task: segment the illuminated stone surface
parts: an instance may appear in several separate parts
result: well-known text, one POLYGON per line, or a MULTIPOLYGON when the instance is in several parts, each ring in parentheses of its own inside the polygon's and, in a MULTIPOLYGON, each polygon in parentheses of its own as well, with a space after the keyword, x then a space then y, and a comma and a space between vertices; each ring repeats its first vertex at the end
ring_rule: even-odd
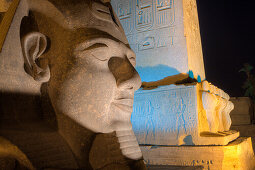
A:
POLYGON ((127 36, 129 43, 137 56, 137 65, 136 67, 143 81, 149 82, 150 81, 156 81, 172 75, 176 75, 180 73, 190 74, 190 76, 199 79, 197 80, 205 79, 203 59, 200 36, 199 26, 196 3, 196 0, 154 0, 156 1, 148 0, 112 0, 112 4, 118 16, 127 36))
POLYGON ((225 146, 184 146, 176 147, 170 146, 172 147, 162 146, 143 146, 141 147, 146 163, 152 165, 165 165, 188 166, 203 166, 203 169, 210 170, 253 170, 255 167, 255 162, 254 155, 252 147, 251 138, 242 137, 229 144, 225 146))
MULTIPOLYGON (((112 10, 110 3, 106 1, 101 2, 86 0, 82 1, 72 0, 14 0, 3 20, 9 22, 2 22, 0 28, 5 28, 6 36, 1 34, 0 39, 4 42, 0 57, 0 103, 1 121, 23 124, 25 122, 40 122, 44 116, 55 124, 55 127, 70 147, 80 168, 86 169, 110 166, 115 166, 117 161, 119 167, 131 168, 131 164, 138 162, 141 169, 145 168, 142 159, 142 154, 130 123, 134 93, 141 85, 141 80, 135 69, 136 56, 129 46, 122 26, 112 10), (106 162, 99 157, 97 152, 104 153, 106 162), (50 118, 45 115, 52 114, 50 118)), ((35 167, 40 169, 43 167, 35 167)))
MULTIPOLYGON (((139 144, 166 145, 225 145, 234 140, 239 136, 239 133, 235 131, 229 131, 229 129, 231 122, 229 115, 230 111, 234 108, 228 107, 228 105, 232 106, 233 104, 227 100, 227 94, 223 93, 222 97, 216 93, 212 93, 205 90, 202 85, 206 83, 194 83, 196 84, 163 86, 156 89, 150 90, 138 90, 135 96, 133 113, 131 119, 134 131, 137 137, 139 144)), ((212 84, 210 88, 216 88, 212 84)))
POLYGON ((206 112, 206 116, 208 121, 209 127, 210 132, 216 133, 219 131, 227 131, 230 129, 231 123, 230 112, 234 109, 234 105, 233 104, 229 99, 230 97, 225 92, 211 84, 210 85, 207 81, 203 81, 202 84, 202 99, 203 107, 206 112))

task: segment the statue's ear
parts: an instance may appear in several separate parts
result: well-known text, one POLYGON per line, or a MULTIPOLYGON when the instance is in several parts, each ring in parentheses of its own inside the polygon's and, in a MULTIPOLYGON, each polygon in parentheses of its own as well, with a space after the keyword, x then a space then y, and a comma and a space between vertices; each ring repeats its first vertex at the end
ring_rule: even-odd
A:
POLYGON ((23 37, 21 41, 21 43, 24 59, 24 64, 26 72, 30 75, 37 81, 42 82, 46 82, 49 80, 50 76, 50 72, 47 59, 43 58, 43 55, 47 47, 47 40, 46 36, 38 32, 31 32, 23 37))

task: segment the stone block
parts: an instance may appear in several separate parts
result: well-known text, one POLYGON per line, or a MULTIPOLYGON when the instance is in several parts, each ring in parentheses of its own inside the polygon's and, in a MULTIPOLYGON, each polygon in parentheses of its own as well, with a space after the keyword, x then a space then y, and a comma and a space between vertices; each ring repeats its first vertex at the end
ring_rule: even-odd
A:
POLYGON ((233 97, 229 100, 235 105, 235 107, 233 111, 232 110, 230 114, 232 122, 232 125, 246 125, 251 124, 251 120, 253 113, 253 105, 251 99, 248 97, 233 97))
POLYGON ((251 124, 251 122, 250 115, 244 115, 241 114, 237 115, 232 115, 231 117, 232 123, 232 125, 247 125, 251 124))
POLYGON ((134 0, 112 0, 111 2, 124 29, 130 45, 137 55, 137 69, 143 81, 147 82, 160 80, 169 76, 177 75, 181 73, 189 74, 192 78, 196 78, 200 80, 205 78, 202 50, 196 2, 195 0, 159 0, 155 1, 149 0, 138 1, 134 0))
POLYGON ((204 92, 202 83, 194 83, 196 84, 163 86, 152 90, 140 90, 136 92, 134 102, 134 108, 131 120, 135 134, 136 134, 139 144, 166 145, 226 145, 235 139, 239 136, 239 132, 233 131, 227 131, 230 129, 222 130, 219 128, 223 126, 224 115, 227 116, 231 109, 228 109, 226 105, 222 105, 220 100, 224 100, 226 104, 229 101, 212 93, 206 92, 208 96, 203 96, 204 92), (214 102, 217 103, 209 109, 208 105, 214 102), (211 116, 213 122, 208 121, 211 116), (216 128, 211 128, 212 124, 216 128), (213 99, 209 97, 213 95, 213 99), (203 107, 208 107, 207 110, 203 107), (215 129, 215 131, 211 130, 215 129))
POLYGON ((231 97, 230 99, 231 103, 232 101, 235 106, 236 106, 233 111, 231 111, 230 115, 241 115, 239 114, 247 115, 251 115, 253 111, 253 110, 252 106, 253 108, 252 100, 248 97, 231 97))
POLYGON ((166 146, 141 146, 144 158, 146 163, 152 165, 165 165, 188 166, 192 166, 196 167, 199 166, 203 166, 203 169, 208 170, 221 170, 219 169, 228 170, 253 170, 255 167, 255 162, 254 153, 252 148, 251 137, 241 137, 225 146, 182 146, 178 147, 170 146, 172 147, 166 146))

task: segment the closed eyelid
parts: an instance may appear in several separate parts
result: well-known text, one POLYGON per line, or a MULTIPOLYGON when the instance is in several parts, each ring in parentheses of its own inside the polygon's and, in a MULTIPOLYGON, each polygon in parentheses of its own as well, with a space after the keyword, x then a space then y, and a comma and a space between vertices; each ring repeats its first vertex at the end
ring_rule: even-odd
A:
POLYGON ((86 50, 91 50, 104 47, 109 47, 105 44, 101 43, 96 43, 92 45, 85 49, 84 48, 84 52, 86 50))
POLYGON ((95 42, 96 43, 85 42, 87 43, 78 44, 80 45, 76 46, 75 51, 79 51, 92 50, 97 48, 108 47, 105 43, 103 43, 97 42, 99 43, 95 42))
POLYGON ((91 46, 83 50, 84 52, 89 51, 93 57, 101 61, 105 61, 108 60, 109 57, 108 57, 106 53, 108 46, 104 44, 100 43, 95 43, 97 44, 94 44, 91 46), (107 56, 102 58, 103 57, 100 56, 107 56))
POLYGON ((77 52, 78 51, 82 51, 92 46, 97 45, 94 47, 98 46, 99 43, 101 47, 102 46, 109 47, 109 45, 111 45, 115 43, 115 44, 117 43, 112 40, 105 38, 96 38, 94 39, 87 40, 87 41, 82 43, 76 47, 77 52))
POLYGON ((75 51, 76 51, 77 56, 81 56, 90 55, 97 59, 101 61, 105 61, 109 58, 107 53, 108 49, 108 46, 106 44, 100 43, 97 43, 93 44, 90 46, 85 46, 88 48, 84 48, 83 44, 77 47, 75 51))

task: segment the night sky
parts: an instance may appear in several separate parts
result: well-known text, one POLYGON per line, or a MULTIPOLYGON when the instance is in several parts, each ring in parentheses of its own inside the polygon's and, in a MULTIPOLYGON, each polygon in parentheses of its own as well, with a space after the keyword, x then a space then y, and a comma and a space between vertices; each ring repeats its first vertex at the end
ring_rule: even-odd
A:
POLYGON ((242 67, 244 63, 248 62, 255 67, 255 11, 254 0, 197 0, 198 11, 200 26, 204 59, 206 78, 208 81, 227 92, 230 96, 235 97, 244 96, 244 91, 241 87, 246 78, 245 73, 240 73, 239 71, 242 67))

